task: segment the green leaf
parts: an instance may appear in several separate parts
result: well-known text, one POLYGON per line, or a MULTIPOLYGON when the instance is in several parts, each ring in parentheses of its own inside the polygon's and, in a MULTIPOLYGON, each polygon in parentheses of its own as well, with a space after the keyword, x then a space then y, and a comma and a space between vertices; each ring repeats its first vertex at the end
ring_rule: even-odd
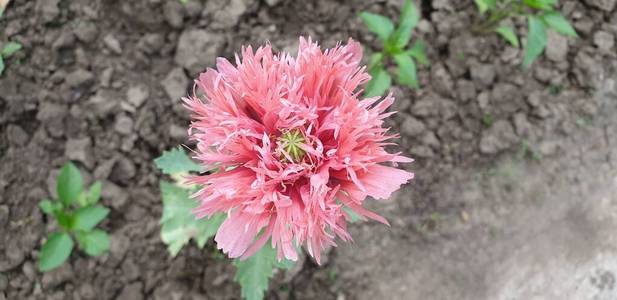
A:
POLYGON ((87 205, 93 205, 97 203, 100 199, 102 190, 102 184, 99 180, 92 185, 91 184, 90 188, 87 193, 86 197, 86 201, 87 205))
POLYGON ((391 86, 391 82, 392 80, 390 76, 385 69, 381 68, 374 69, 369 72, 372 78, 367 84, 365 88, 365 96, 367 97, 380 96, 384 94, 387 89, 391 86))
POLYGON ((423 65, 428 65, 429 63, 428 59, 427 59, 425 51, 426 45, 423 41, 417 40, 419 41, 414 42, 414 43, 411 48, 407 52, 407 54, 414 58, 419 63, 423 65))
POLYGON ((374 69, 381 65, 382 62, 384 57, 384 54, 380 52, 381 53, 376 53, 372 54, 369 61, 368 68, 370 70, 374 69))
POLYGON ((496 0, 474 0, 481 14, 483 14, 487 11, 495 8, 496 6, 496 0))
POLYGON ((68 233, 55 232, 51 234, 41 249, 39 260, 39 267, 40 271, 45 272, 56 268, 63 264, 69 257, 73 248, 74 244, 68 233))
POLYGON ((0 75, 2 75, 5 68, 5 66, 3 58, 0 55, 0 75))
POLYGON ((541 17, 548 26, 557 32, 564 35, 574 37, 579 37, 575 30, 570 24, 560 13, 556 12, 548 12, 541 16, 541 17))
POLYGON ((190 198, 189 191, 164 181, 160 181, 160 185, 163 201, 163 214, 160 223, 162 224, 161 233, 161 238, 168 247, 168 250, 172 256, 176 256, 184 245, 188 243, 191 238, 195 238, 199 246, 203 247, 209 238, 213 236, 216 232, 225 218, 224 214, 214 216, 208 219, 206 218, 198 219, 194 216, 193 211, 197 206, 197 202, 190 198))
POLYGON ((276 252, 268 242, 257 253, 245 260, 234 259, 234 264, 237 268, 236 274, 234 280, 240 284, 242 297, 247 300, 262 300, 267 289, 269 280, 272 277, 276 259, 276 252))
POLYGON ((366 12, 361 12, 360 16, 366 25, 369 30, 374 33, 383 41, 387 41, 394 29, 393 23, 386 17, 382 15, 366 12))
POLYGON ((16 42, 9 42, 5 44, 0 54, 1 55, 5 58, 7 58, 11 56, 22 48, 22 45, 16 42))
POLYGON ((73 216, 73 221, 72 228, 76 230, 85 231, 90 231, 99 223, 109 214, 110 210, 100 205, 95 205, 81 208, 77 210, 73 216))
POLYGON ((524 3, 528 6, 532 8, 543 10, 551 10, 554 8, 552 8, 557 2, 557 0, 524 0, 524 3))
POLYGON ((74 164, 68 161, 63 167, 57 179, 57 192, 60 199, 65 206, 68 206, 78 199, 83 187, 83 181, 80 172, 74 164))
MULTIPOLYGON (((295 261, 289 260, 285 258, 284 257, 281 261, 275 260, 275 266, 280 269, 287 270, 293 268, 296 263, 295 261)), ((268 244, 264 247, 266 247, 270 244, 268 244)))
POLYGON ((98 256, 109 250, 110 246, 110 239, 107 233, 100 229, 95 229, 91 231, 82 232, 78 232, 76 236, 80 248, 90 256, 98 256))
POLYGON ((520 44, 517 36, 512 27, 508 26, 501 26, 495 29, 495 31, 500 35, 514 47, 520 47, 520 44))
POLYGON ((53 202, 47 199, 45 199, 39 202, 39 207, 44 213, 49 215, 53 215, 55 208, 53 202))
POLYGON ((398 67, 397 70, 398 77, 397 75, 397 80, 401 83, 413 88, 419 88, 417 74, 416 65, 412 58, 408 55, 404 53, 393 56, 398 67))
POLYGON ((201 166, 192 161, 180 147, 179 147, 170 151, 165 151, 162 156, 154 160, 156 165, 163 173, 171 175, 177 173, 189 172, 191 171, 200 172, 203 170, 201 166))
POLYGON ((525 53, 524 60, 523 64, 524 68, 528 68, 533 62, 544 50, 547 44, 547 37, 546 28, 543 22, 538 18, 534 16, 528 16, 528 22, 529 30, 528 32, 527 43, 525 47, 525 53))
POLYGON ((401 13, 398 26, 392 37, 393 38, 392 43, 396 49, 401 49, 405 47, 408 43, 411 37, 412 29, 417 25, 420 16, 418 11, 414 3, 410 0, 405 0, 401 13))

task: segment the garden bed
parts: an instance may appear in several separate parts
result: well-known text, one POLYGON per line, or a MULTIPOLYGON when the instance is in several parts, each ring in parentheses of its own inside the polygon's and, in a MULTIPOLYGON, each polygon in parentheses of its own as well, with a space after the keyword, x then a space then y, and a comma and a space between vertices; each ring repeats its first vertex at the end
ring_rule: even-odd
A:
MULTIPOLYGON (((109 1, 14 0, 0 20, 0 42, 19 41, 24 49, 9 60, 0 84, 0 299, 66 299, 238 299, 241 293, 233 279, 234 267, 211 243, 202 251, 192 244, 172 260, 158 234, 162 208, 158 182, 163 176, 151 162, 164 151, 186 142, 188 115, 179 98, 187 94, 193 78, 205 67, 213 65, 217 56, 231 57, 243 45, 270 42, 275 49, 294 50, 300 35, 310 36, 327 47, 351 37, 361 42, 368 53, 380 46, 358 18, 359 11, 369 11, 397 17, 400 1, 189 0, 187 4, 169 0, 109 1), (113 237, 110 253, 94 259, 75 252, 68 263, 54 272, 40 274, 35 267, 41 243, 54 224, 39 210, 37 202, 53 195, 58 168, 68 159, 75 161, 88 182, 103 180, 103 203, 112 209, 110 216, 102 225, 113 237)), ((377 253, 422 242, 439 243, 453 234, 439 221, 446 217, 448 223, 464 224, 469 217, 465 208, 474 204, 457 199, 458 193, 444 194, 442 186, 466 170, 478 170, 503 157, 513 155, 533 162, 536 157, 554 157, 568 151, 563 141, 593 123, 603 108, 596 95, 617 72, 615 40, 617 33, 616 1, 560 1, 561 10, 581 36, 577 40, 549 33, 549 48, 528 71, 521 68, 522 53, 495 35, 473 36, 468 27, 478 15, 473 1, 432 1, 421 1, 422 18, 414 34, 426 42, 430 66, 419 68, 420 90, 393 86, 396 115, 388 120, 393 129, 401 133, 400 150, 417 160, 409 167, 417 176, 392 203, 372 207, 391 221, 392 229, 364 223, 351 225, 355 235, 365 237, 373 232, 389 239, 360 239, 371 245, 353 245, 329 251, 320 267, 308 258, 289 271, 278 273, 271 284, 268 299, 355 299, 367 295, 400 295, 376 290, 390 278, 366 274, 378 264, 393 263, 377 253), (345 256, 353 251, 374 251, 361 262, 345 256)), ((615 138, 607 138, 605 149, 615 145, 615 138)), ((525 30, 518 19, 513 23, 525 30)))

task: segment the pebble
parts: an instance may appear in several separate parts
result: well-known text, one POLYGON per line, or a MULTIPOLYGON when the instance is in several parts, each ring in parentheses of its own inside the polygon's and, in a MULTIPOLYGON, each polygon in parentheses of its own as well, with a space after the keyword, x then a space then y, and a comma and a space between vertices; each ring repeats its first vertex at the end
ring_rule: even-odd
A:
POLYGON ((497 120, 489 129, 484 131, 481 138, 480 143, 480 151, 485 154, 495 154, 499 152, 508 148, 516 142, 517 138, 511 123, 505 120, 497 120))
POLYGON ((178 125, 174 124, 171 124, 169 128, 169 134, 171 138, 175 140, 182 141, 186 140, 188 137, 187 129, 178 125))
POLYGON ((79 41, 86 43, 90 43, 96 40, 98 34, 98 30, 94 22, 84 21, 83 20, 78 22, 73 31, 79 41))
POLYGON ((127 91, 126 97, 128 102, 133 106, 138 109, 148 98, 150 94, 150 92, 147 86, 143 85, 134 85, 136 86, 131 86, 127 91))
POLYGON ((122 48, 120 43, 114 35, 110 33, 104 37, 103 41, 107 48, 113 52, 114 53, 118 55, 122 54, 122 48))
POLYGON ((614 51, 613 46, 614 48, 615 42, 615 38, 612 34, 605 31, 599 31, 594 34, 593 40, 595 45, 601 50, 605 52, 614 51))
POLYGON ((65 156, 70 160, 78 161, 82 163, 90 170, 94 165, 94 158, 92 152, 92 140, 88 137, 77 139, 71 138, 67 140, 65 147, 65 156))
POLYGON ((139 300, 143 300, 144 298, 142 291, 143 287, 143 285, 141 282, 138 282, 127 285, 126 284, 118 296, 117 299, 124 299, 139 300))
POLYGON ((115 96, 109 90, 100 89, 96 94, 89 99, 86 106, 97 116, 101 118, 105 117, 115 111, 119 106, 115 96))
POLYGON ((84 299, 95 299, 97 295, 95 290, 92 284, 89 283, 85 283, 81 285, 79 289, 79 295, 84 299))
POLYGON ((128 201, 129 195, 126 191, 117 185, 109 181, 104 181, 102 191, 102 199, 108 199, 111 203, 111 207, 116 210, 121 210, 125 206, 128 201))
POLYGON ((135 165, 131 159, 124 157, 120 157, 114 166, 110 175, 111 180, 115 182, 124 183, 128 184, 128 181, 136 175, 137 171, 135 165))
POLYGON ((473 64, 470 69, 471 77, 473 81, 481 84, 485 86, 490 86, 494 82, 496 75, 495 66, 488 64, 473 64))
POLYGON ((545 51, 546 53, 546 57, 551 60, 555 62, 560 62, 566 60, 569 49, 567 37, 550 30, 548 32, 548 45, 545 51))
POLYGON ((177 29, 182 28, 183 24, 184 12, 184 8, 180 1, 166 1, 163 7, 163 14, 168 24, 172 27, 177 29))
POLYGON ((585 3, 590 6, 597 8, 606 12, 610 12, 615 8, 617 4, 617 0, 584 0, 585 3))
POLYGON ((406 136, 416 137, 424 132, 426 128, 424 124, 422 122, 415 118, 411 116, 406 116, 400 128, 401 132, 402 133, 406 136))
POLYGON ((22 128, 19 126, 15 124, 9 124, 6 129, 6 136, 9 143, 9 144, 20 147, 24 146, 28 143, 29 137, 28 133, 22 128))
POLYGON ((58 38, 54 41, 52 45, 52 49, 55 50, 70 48, 75 44, 75 35, 70 31, 63 31, 58 38))
POLYGON ((114 128, 116 132, 122 135, 130 135, 133 131, 134 123, 132 119, 127 115, 123 113, 117 115, 115 121, 114 128))
POLYGON ((35 7, 35 11, 44 22, 45 23, 49 23, 54 21, 60 14, 60 10, 58 6, 60 0, 38 0, 35 7))
POLYGON ((94 81, 94 75, 90 72, 84 69, 80 68, 70 73, 66 76, 65 82, 68 86, 72 88, 76 88, 86 86, 92 84, 94 81))
POLYGON ((176 67, 170 71, 166 77, 161 81, 161 85, 162 85, 165 91, 174 104, 177 104, 181 99, 183 97, 187 95, 187 88, 189 84, 189 80, 185 74, 182 68, 176 67))
POLYGON ((220 53, 223 49, 226 41, 225 36, 217 33, 213 33, 202 29, 189 29, 182 32, 177 45, 175 58, 175 62, 189 71, 193 75, 203 71, 207 67, 213 64, 220 53))
MULTIPOLYGON (((116 233, 111 235, 110 252, 111 255, 118 260, 122 260, 126 254, 130 246, 131 240, 127 237, 121 233, 116 233)), ((117 299, 122 299, 121 297, 117 299)))

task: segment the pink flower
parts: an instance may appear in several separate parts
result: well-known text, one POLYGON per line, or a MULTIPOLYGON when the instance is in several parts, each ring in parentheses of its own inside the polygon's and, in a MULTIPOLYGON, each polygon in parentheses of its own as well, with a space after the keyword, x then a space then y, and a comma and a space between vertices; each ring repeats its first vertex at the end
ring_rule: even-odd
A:
POLYGON ((350 217, 343 209, 344 205, 363 216, 388 224, 384 218, 362 207, 367 195, 376 199, 388 199, 392 193, 413 178, 413 174, 382 163, 412 162, 409 158, 386 152, 384 148, 395 135, 387 134, 387 128, 383 128, 383 119, 394 113, 385 111, 395 101, 390 95, 381 100, 377 97, 359 100, 360 86, 371 78, 360 64, 362 49, 360 44, 351 40, 345 45, 322 51, 317 43, 300 38, 298 54, 295 58, 287 53, 274 54, 269 44, 254 51, 250 46, 242 49, 242 58, 236 56, 236 67, 224 58, 217 58, 217 70, 209 69, 196 80, 194 95, 183 99, 186 107, 193 112, 193 119, 189 132, 191 139, 197 142, 196 158, 216 173, 192 177, 190 182, 202 186, 195 196, 201 202, 195 214, 200 218, 220 213, 229 215, 214 237, 219 247, 232 258, 251 256, 270 240, 280 258, 297 259, 297 247, 304 246, 319 264, 321 249, 335 245, 335 236, 347 241, 352 240, 346 229, 350 217))

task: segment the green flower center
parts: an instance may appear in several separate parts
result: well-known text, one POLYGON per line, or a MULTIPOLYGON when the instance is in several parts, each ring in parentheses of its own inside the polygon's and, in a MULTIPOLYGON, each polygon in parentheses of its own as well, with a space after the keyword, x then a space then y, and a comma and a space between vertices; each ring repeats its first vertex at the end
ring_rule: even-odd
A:
POLYGON ((292 158, 295 163, 301 161, 305 154, 305 151, 301 149, 300 145, 305 144, 305 140, 300 130, 295 129, 289 131, 283 132, 281 136, 278 138, 279 144, 283 147, 283 151, 284 151, 292 158))

